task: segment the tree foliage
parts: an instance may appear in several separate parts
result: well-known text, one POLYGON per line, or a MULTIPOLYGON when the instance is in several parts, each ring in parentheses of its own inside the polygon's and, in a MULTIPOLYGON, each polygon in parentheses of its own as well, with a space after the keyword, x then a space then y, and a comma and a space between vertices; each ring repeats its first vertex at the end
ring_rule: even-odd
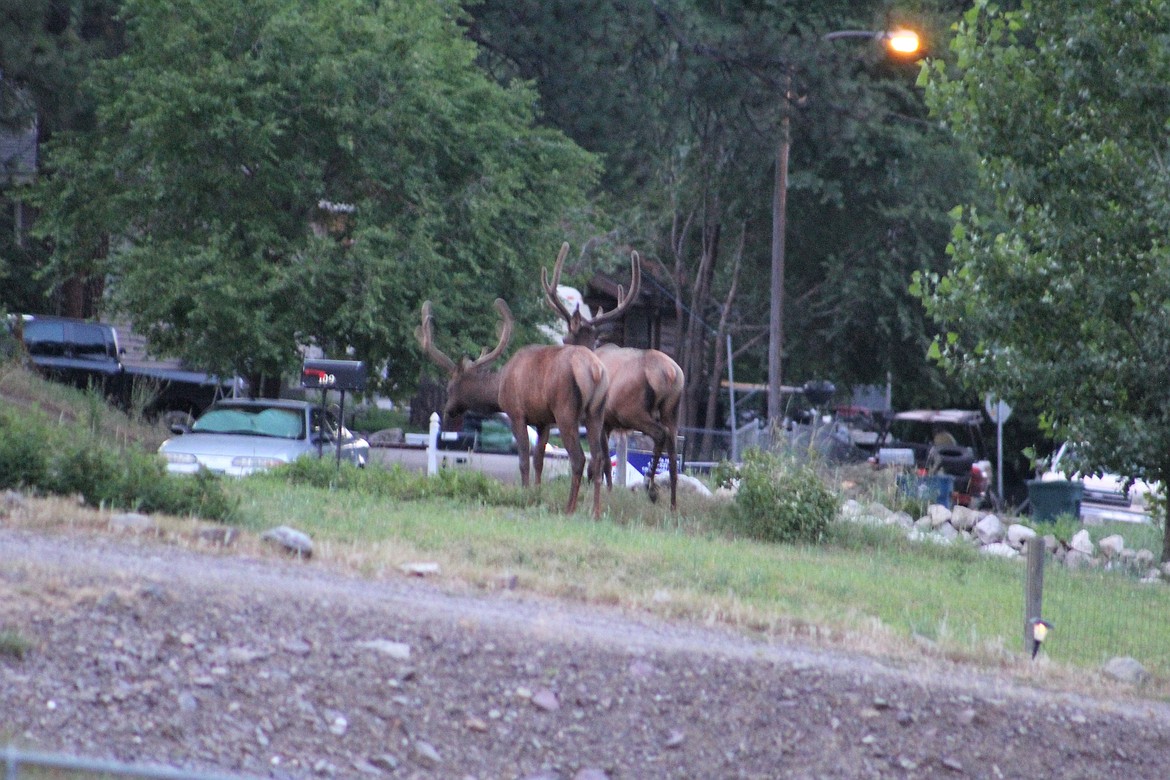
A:
POLYGON ((533 320, 539 300, 534 272, 551 253, 596 175, 592 159, 557 132, 535 126, 534 94, 521 85, 504 89, 482 75, 473 62, 475 52, 456 23, 458 7, 424 0, 389 3, 311 0, 126 0, 126 54, 102 63, 90 85, 98 107, 96 128, 62 137, 48 149, 53 174, 40 195, 45 212, 39 228, 54 241, 57 274, 100 258, 114 280, 114 302, 149 337, 153 348, 218 369, 272 377, 296 365, 299 345, 317 344, 332 358, 351 350, 375 367, 388 361, 392 378, 412 385, 420 365, 412 333, 422 299, 434 298, 449 329, 464 335, 466 348, 494 339, 493 298, 505 293, 520 319, 533 320))
MULTIPOLYGON (((921 94, 913 92, 914 64, 890 62, 872 40, 823 41, 824 33, 841 28, 877 30, 902 20, 922 29, 927 40, 953 18, 952 2, 919 3, 911 16, 892 20, 883 3, 741 3, 656 2, 632 6, 603 0, 585 3, 484 0, 472 6, 471 36, 482 46, 481 62, 498 80, 531 79, 553 124, 583 146, 603 156, 605 201, 614 225, 599 243, 631 243, 662 270, 657 279, 678 303, 680 360, 688 372, 690 425, 707 406, 707 423, 722 426, 711 403, 725 368, 720 351, 728 332, 735 338, 737 380, 762 381, 766 375, 773 171, 781 112, 788 111, 792 120, 784 373, 790 384, 827 376, 843 386, 880 382, 893 370, 904 403, 939 393, 942 384, 922 358, 930 339, 921 306, 906 293, 913 270, 942 270, 949 223, 944 214, 973 182, 950 136, 926 120, 921 94), (792 75, 792 103, 785 104, 785 79, 792 75)), ((596 267, 621 273, 620 253, 597 252, 596 267)))
POLYGON ((1170 254, 1170 175, 1165 164, 1170 87, 1170 3, 1155 0, 1082 1, 1063 4, 1025 2, 1012 11, 981 1, 963 18, 954 41, 955 71, 936 63, 925 72, 931 108, 979 155, 982 184, 995 198, 993 209, 963 208, 955 212, 949 273, 921 277, 920 293, 931 315, 947 332, 934 346, 937 357, 972 386, 1039 409, 1054 437, 1080 442, 1081 466, 1090 472, 1102 469, 1165 483, 1170 476, 1170 254))
MULTIPOLYGON (((115 16, 119 0, 6 0, 0 3, 0 133, 22 133, 32 126, 42 142, 63 131, 92 126, 94 103, 81 86, 95 62, 118 52, 122 44, 122 29, 115 16)), ((0 311, 41 311, 48 303, 47 299, 60 287, 60 282, 40 273, 50 252, 47 247, 24 234, 36 213, 19 205, 25 198, 25 183, 13 181, 0 169, 0 311)))

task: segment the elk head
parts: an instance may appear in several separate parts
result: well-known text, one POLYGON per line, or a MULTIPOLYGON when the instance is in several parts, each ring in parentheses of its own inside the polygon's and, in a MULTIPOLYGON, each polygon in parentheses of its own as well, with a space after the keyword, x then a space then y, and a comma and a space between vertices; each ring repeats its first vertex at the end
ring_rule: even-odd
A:
POLYGON ((449 422, 469 410, 487 414, 499 411, 498 394, 499 377, 497 373, 484 369, 500 356, 510 341, 514 319, 504 299, 496 299, 495 306, 501 317, 498 342, 492 350, 483 349, 479 357, 474 359, 464 356, 457 362, 438 349, 433 340, 433 319, 430 300, 422 304, 421 325, 416 332, 416 336, 426 355, 448 374, 447 399, 444 411, 444 423, 449 422))
POLYGON ((622 316, 639 294, 641 274, 640 257, 637 251, 632 251, 631 262, 631 282, 629 294, 619 285, 616 306, 608 312, 600 311, 590 319, 586 319, 582 314, 579 307, 571 313, 558 296, 557 289, 564 262, 569 250, 569 245, 566 241, 562 246, 556 261, 550 282, 545 269, 541 268, 541 280, 547 302, 564 319, 568 326, 568 334, 563 343, 595 348, 600 326, 622 316))

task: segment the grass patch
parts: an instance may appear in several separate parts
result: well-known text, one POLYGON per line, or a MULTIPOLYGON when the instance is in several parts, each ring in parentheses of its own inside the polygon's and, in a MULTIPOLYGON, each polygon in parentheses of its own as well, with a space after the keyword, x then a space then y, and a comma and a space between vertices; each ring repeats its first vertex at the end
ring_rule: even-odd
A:
POLYGON ((22 661, 32 650, 32 642, 19 632, 11 629, 0 630, 0 658, 11 658, 22 661))

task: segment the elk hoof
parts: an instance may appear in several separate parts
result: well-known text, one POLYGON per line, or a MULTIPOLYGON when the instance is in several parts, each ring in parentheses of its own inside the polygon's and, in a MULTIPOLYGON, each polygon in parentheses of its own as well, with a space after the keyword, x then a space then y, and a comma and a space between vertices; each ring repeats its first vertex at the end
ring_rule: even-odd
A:
POLYGON ((647 487, 647 492, 651 503, 656 503, 659 497, 659 491, 657 485, 653 483, 649 483, 647 487))

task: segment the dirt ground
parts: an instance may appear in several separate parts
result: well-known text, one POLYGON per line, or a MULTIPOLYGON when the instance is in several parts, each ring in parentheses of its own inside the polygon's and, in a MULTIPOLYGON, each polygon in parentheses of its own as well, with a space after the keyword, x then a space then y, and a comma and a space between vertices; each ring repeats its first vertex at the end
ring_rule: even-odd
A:
POLYGON ((441 577, 357 578, 317 561, 299 561, 245 547, 196 549, 141 536, 74 529, 36 530, 0 520, 0 745, 232 776, 291 778, 501 778, 598 780, 624 778, 1164 778, 1170 775, 1170 707, 1117 692, 1115 697, 1046 690, 935 659, 896 662, 750 637, 727 630, 536 597, 522 588, 473 592, 441 577))

